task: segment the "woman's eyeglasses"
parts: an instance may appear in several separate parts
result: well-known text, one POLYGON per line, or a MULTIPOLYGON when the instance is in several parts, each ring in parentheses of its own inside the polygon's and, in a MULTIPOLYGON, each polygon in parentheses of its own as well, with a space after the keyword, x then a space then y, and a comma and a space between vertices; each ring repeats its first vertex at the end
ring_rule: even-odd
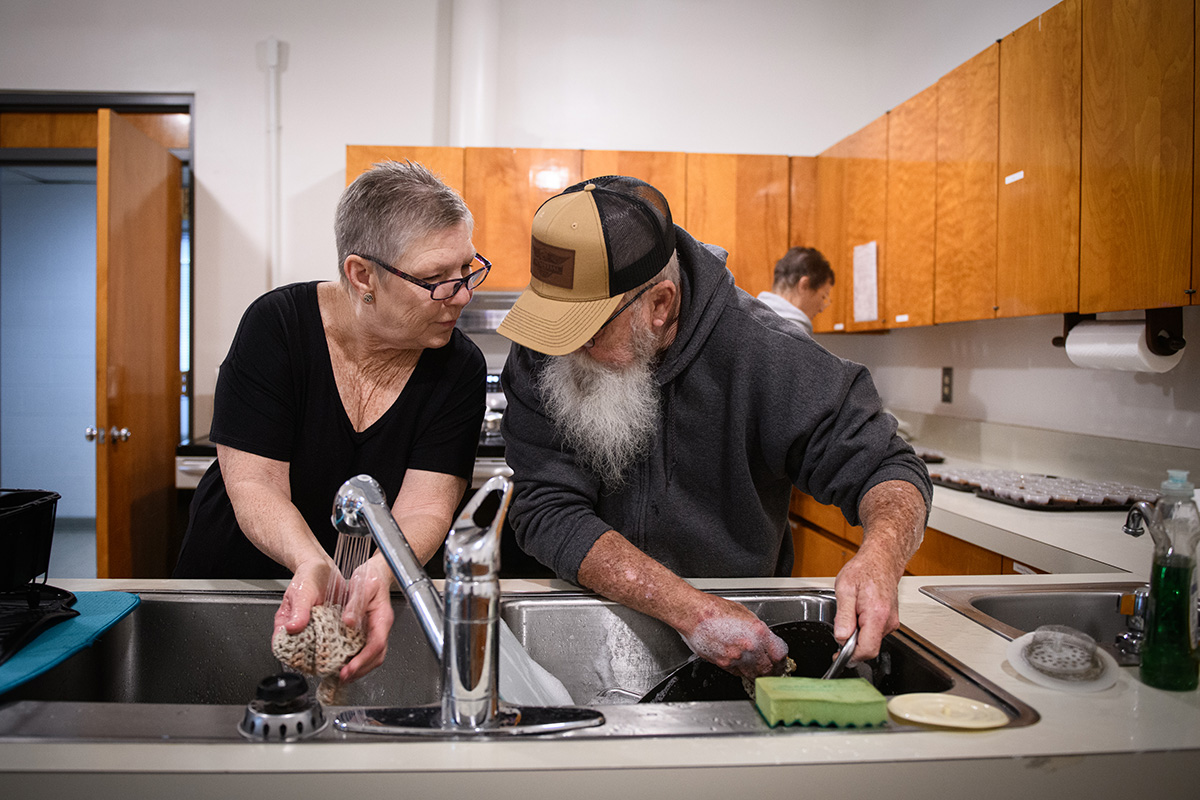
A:
POLYGON ((491 262, 480 254, 476 253, 471 261, 481 264, 480 268, 461 278, 430 283, 408 274, 374 257, 353 252, 352 255, 368 260, 397 276, 429 291, 432 299, 436 301, 443 301, 451 299, 465 286, 470 290, 477 288, 487 276, 492 266, 491 262))

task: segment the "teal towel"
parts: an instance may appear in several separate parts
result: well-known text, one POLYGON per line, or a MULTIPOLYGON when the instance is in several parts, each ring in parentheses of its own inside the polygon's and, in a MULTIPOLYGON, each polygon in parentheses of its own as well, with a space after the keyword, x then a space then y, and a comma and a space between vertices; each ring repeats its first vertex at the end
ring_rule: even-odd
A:
POLYGON ((0 666, 0 695, 54 667, 85 647, 91 646, 102 633, 134 609, 141 600, 137 595, 124 592, 75 592, 77 600, 73 607, 80 615, 58 624, 45 631, 0 666))

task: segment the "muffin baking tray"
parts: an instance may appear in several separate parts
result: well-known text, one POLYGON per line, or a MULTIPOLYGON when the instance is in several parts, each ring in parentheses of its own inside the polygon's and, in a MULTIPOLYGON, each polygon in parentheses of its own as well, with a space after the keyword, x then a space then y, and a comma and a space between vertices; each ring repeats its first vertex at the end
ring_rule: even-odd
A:
POLYGON ((981 498, 1029 509, 1044 511, 1115 511, 1128 510, 1135 503, 1142 500, 1153 503, 1159 496, 1156 491, 1115 481, 1094 481, 1047 475, 1022 473, 1008 470, 970 469, 930 469, 930 477, 934 484, 956 490, 972 492, 981 498))

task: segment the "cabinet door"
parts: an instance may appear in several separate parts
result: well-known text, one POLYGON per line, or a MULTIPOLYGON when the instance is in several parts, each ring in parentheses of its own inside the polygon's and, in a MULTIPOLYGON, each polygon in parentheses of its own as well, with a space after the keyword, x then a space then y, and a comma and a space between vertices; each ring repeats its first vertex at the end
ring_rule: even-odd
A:
POLYGON ((842 257, 842 243, 845 236, 845 186, 846 160, 842 154, 843 146, 839 143, 817 156, 816 246, 828 260, 835 276, 828 309, 813 320, 814 332, 818 333, 846 331, 848 299, 850 293, 849 266, 842 257))
POLYGON ((346 185, 376 164, 385 161, 411 161, 421 164, 439 176, 444 183, 463 195, 464 188, 464 149, 460 147, 422 147, 347 145, 346 150, 346 185))
POLYGON ((999 45, 995 44, 946 75, 938 82, 938 153, 935 287, 935 319, 937 323, 995 318, 996 261, 999 45))
POLYGON ((667 200, 675 223, 683 226, 686 216, 687 154, 678 152, 598 151, 585 149, 582 154, 582 179, 611 175, 622 175, 634 177, 647 182, 660 191, 667 200))
POLYGON ((996 301, 998 318, 1072 312, 1078 310, 1080 198, 1081 87, 1082 83, 1080 0, 1066 0, 1000 41, 1000 151, 996 301))
POLYGON ((488 290, 522 290, 528 285, 530 275, 531 225, 534 214, 543 202, 581 179, 581 151, 496 148, 466 148, 464 156, 464 198, 475 217, 474 243, 477 250, 488 258, 494 266, 485 285, 488 290))
POLYGON ((810 496, 793 488, 790 499, 789 508, 792 515, 805 521, 809 526, 822 529, 840 538, 843 538, 847 524, 841 510, 835 506, 820 503, 810 496))
POLYGON ((728 266, 738 286, 753 296, 772 287, 774 263, 786 252, 788 246, 789 182, 788 158, 784 156, 713 154, 688 154, 687 159, 687 211, 685 229, 698 240, 725 248, 729 253, 728 266))
POLYGON ((849 546, 818 531, 807 527, 797 522, 791 522, 791 527, 795 556, 792 573, 792 577, 834 577, 854 554, 849 546))
POLYGON ((907 566, 906 572, 912 575, 963 575, 1002 574, 1002 555, 927 527, 922 544, 907 566))
POLYGON ((816 247, 817 235, 817 159, 813 157, 790 157, 789 247, 816 247))
POLYGON ((846 157, 845 178, 845 231, 841 255, 847 270, 837 275, 848 290, 847 329, 851 331, 877 330, 884 327, 882 313, 886 288, 884 283, 886 251, 888 117, 885 115, 845 139, 843 144, 846 157), (870 248, 874 251, 874 265, 870 264, 870 248))
POLYGON ((1193 0, 1156 0, 1150 3, 1121 0, 1089 0, 1083 10, 1083 113, 1080 313, 1187 305, 1191 288, 1195 61, 1195 10, 1193 0))
POLYGON ((888 246, 887 269, 887 289, 884 318, 888 327, 905 327, 933 324, 937 169, 937 88, 935 84, 891 111, 889 115, 888 142, 887 215, 886 239, 888 246))

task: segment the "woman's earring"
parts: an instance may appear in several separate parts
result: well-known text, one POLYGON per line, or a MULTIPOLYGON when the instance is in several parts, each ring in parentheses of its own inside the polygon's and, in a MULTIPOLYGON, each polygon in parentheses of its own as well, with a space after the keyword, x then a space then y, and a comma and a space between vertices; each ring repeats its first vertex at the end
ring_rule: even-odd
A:
POLYGON ((368 292, 369 293, 364 294, 363 299, 364 303, 369 304, 373 303, 374 298, 372 293, 368 292))

